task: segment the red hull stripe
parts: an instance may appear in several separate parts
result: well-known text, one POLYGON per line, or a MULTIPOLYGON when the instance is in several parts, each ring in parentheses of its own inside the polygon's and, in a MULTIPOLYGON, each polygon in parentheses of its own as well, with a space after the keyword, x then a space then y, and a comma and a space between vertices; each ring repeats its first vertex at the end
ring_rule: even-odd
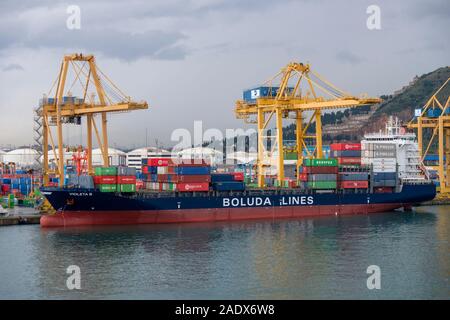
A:
POLYGON ((129 211, 119 211, 115 212, 97 211, 80 211, 60 212, 56 214, 43 216, 40 221, 42 227, 57 227, 91 225, 116 225, 172 223, 203 222, 210 222, 259 219, 273 220, 278 219, 338 215, 364 214, 388 211, 402 207, 403 204, 391 204, 344 205, 344 206, 333 205, 290 207, 270 207, 248 208, 235 208, 231 209, 225 208, 209 209, 175 210, 129 211))

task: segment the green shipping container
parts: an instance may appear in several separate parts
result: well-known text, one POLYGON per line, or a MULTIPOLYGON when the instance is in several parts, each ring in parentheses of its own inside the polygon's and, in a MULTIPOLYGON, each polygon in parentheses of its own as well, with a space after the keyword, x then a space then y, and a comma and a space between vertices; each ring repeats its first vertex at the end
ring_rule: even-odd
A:
POLYGON ((336 189, 337 185, 337 182, 335 181, 313 181, 307 183, 307 187, 311 189, 336 189))
POLYGON ((115 184, 99 184, 98 186, 100 191, 103 192, 116 192, 117 190, 117 185, 115 184))
POLYGON ((96 167, 95 170, 95 175, 98 176, 113 176, 117 175, 117 167, 96 167))
POLYGON ((287 160, 297 160, 298 156, 297 158, 297 153, 285 153, 284 155, 284 159, 287 160))
POLYGON ((303 163, 306 166, 338 166, 338 160, 335 158, 330 158, 328 159, 305 159, 303 163))
POLYGON ((134 184, 121 184, 117 186, 119 187, 119 190, 121 192, 136 192, 136 185, 134 184))

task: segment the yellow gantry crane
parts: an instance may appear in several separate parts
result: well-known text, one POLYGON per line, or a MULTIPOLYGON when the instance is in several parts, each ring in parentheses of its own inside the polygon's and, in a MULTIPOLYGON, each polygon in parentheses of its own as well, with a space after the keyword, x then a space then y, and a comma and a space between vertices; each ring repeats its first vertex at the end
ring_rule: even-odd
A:
POLYGON ((260 87, 249 91, 248 98, 236 101, 235 110, 237 118, 243 119, 247 123, 256 123, 258 128, 257 174, 259 187, 264 187, 264 172, 275 160, 277 169, 277 179, 281 185, 284 178, 283 122, 284 118, 296 119, 296 135, 297 171, 299 175, 298 167, 303 163, 303 150, 307 151, 307 157, 323 158, 321 114, 323 110, 345 108, 350 108, 382 102, 380 98, 355 97, 339 89, 310 69, 310 65, 296 62, 291 62, 272 78, 267 81, 260 87), (264 141, 269 137, 263 134, 267 129, 270 121, 275 114, 276 122, 276 142, 270 150, 265 149, 264 141), (315 139, 316 147, 313 152, 309 151, 306 143, 307 139, 315 139), (315 133, 307 136, 307 130, 315 120, 315 133), (324 93, 329 97, 324 98, 317 95, 318 91, 324 93), (305 86, 306 94, 301 92, 305 86), (278 152, 274 152, 275 148, 278 148, 278 152))
POLYGON ((87 164, 89 174, 93 174, 92 161, 92 133, 95 132, 98 144, 101 150, 104 166, 109 166, 107 123, 107 114, 113 112, 123 112, 141 109, 147 109, 148 105, 146 101, 136 102, 132 101, 130 97, 125 95, 97 66, 93 55, 73 54, 64 56, 59 74, 48 95, 45 95, 37 112, 42 118, 43 184, 48 185, 50 174, 58 175, 60 187, 64 185, 64 153, 63 124, 81 124, 81 117, 86 117, 87 135, 87 164), (56 163, 54 169, 50 169, 48 155, 50 141, 56 163), (58 154, 56 153, 55 144, 51 129, 52 125, 56 127, 57 136, 58 154), (101 115, 101 135, 95 121, 97 115, 101 115), (72 96, 72 90, 79 86, 79 96, 72 96), (70 86, 65 85, 69 82, 69 75, 71 81, 70 86))
POLYGON ((417 129, 418 147, 422 162, 428 153, 437 136, 439 161, 438 166, 438 171, 440 183, 440 193, 446 193, 450 192, 450 95, 445 97, 444 91, 450 83, 450 76, 444 83, 429 99, 421 110, 417 110, 417 114, 408 124, 409 128, 417 129), (432 130, 430 139, 424 151, 424 131, 432 130))

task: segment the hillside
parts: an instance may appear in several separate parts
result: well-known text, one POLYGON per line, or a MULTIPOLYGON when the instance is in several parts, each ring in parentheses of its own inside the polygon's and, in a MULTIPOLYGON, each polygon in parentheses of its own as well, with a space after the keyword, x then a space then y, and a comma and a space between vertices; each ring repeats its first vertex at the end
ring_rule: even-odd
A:
MULTIPOLYGON (((385 100, 369 119, 365 130, 377 130, 384 127, 384 122, 387 117, 391 115, 397 116, 403 121, 408 121, 413 117, 415 109, 423 107, 432 94, 450 77, 450 67, 443 67, 434 71, 415 78, 410 84, 388 96, 380 96, 385 100)), ((439 96, 440 101, 445 100, 450 94, 450 86, 446 86, 439 96)))

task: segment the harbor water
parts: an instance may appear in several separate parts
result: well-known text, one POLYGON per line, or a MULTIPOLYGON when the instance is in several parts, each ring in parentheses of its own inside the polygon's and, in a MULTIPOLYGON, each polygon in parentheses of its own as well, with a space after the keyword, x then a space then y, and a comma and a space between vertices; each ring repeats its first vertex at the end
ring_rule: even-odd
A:
POLYGON ((60 229, 42 229, 37 225, 0 227, 0 299, 450 299, 449 277, 450 273, 450 206, 428 206, 416 208, 411 212, 389 212, 364 216, 326 217, 292 220, 235 222, 229 223, 125 226, 60 229), (79 266, 81 289, 68 290, 67 283, 69 266, 79 266), (368 266, 379 266, 380 289, 368 290, 368 266))

